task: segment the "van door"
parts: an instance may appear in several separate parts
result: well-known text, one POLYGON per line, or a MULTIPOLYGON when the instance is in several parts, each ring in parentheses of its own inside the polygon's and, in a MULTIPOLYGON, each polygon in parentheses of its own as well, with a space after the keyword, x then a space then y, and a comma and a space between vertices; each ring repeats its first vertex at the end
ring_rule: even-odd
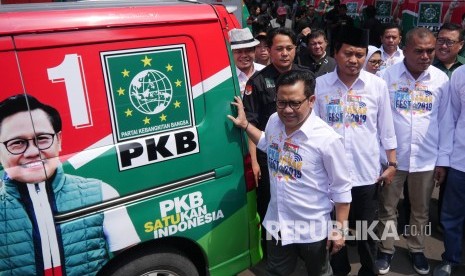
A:
POLYGON ((127 232, 128 224, 133 225, 137 233, 133 242, 158 240, 168 237, 182 237, 185 245, 195 244, 200 253, 194 259, 200 260, 209 252, 205 267, 215 269, 218 274, 228 271, 239 261, 243 268, 250 260, 246 186, 244 181, 243 134, 228 121, 226 115, 232 113, 231 102, 236 92, 230 59, 222 28, 212 7, 208 5, 199 5, 195 13, 183 6, 157 6, 141 8, 125 8, 59 11, 54 13, 53 26, 45 26, 38 20, 36 25, 45 29, 27 30, 14 37, 25 91, 58 110, 62 120, 60 161, 65 174, 100 181, 107 184, 117 192, 113 201, 83 200, 82 205, 66 206, 67 211, 55 216, 57 224, 64 225, 94 218, 103 211, 110 212, 126 207, 132 221, 114 226, 127 232))

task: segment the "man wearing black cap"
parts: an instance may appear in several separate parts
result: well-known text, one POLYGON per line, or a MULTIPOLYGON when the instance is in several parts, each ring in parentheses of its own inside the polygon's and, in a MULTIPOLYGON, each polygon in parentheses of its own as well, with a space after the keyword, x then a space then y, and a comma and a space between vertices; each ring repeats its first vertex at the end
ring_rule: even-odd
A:
MULTIPOLYGON (((388 89, 386 83, 380 78, 362 70, 366 57, 368 45, 367 33, 361 29, 350 26, 342 27, 336 38, 335 49, 336 70, 317 78, 316 89, 316 102, 314 107, 315 113, 328 123, 337 132, 344 137, 345 149, 345 155, 340 157, 350 160, 348 164, 352 183, 352 203, 349 218, 350 225, 354 225, 354 221, 363 222, 356 225, 362 225, 366 222, 366 227, 370 227, 375 217, 375 211, 377 207, 377 182, 391 183, 396 171, 396 150, 397 144, 389 101, 388 89), (380 163, 380 153, 379 140, 385 150, 389 163, 386 170, 382 171, 380 163)), ((372 236, 368 236, 357 241, 361 267, 357 275, 377 275, 378 271, 374 265, 376 257, 376 245, 372 236)), ((331 263, 335 275, 346 275, 351 271, 346 249, 333 256, 331 263)))

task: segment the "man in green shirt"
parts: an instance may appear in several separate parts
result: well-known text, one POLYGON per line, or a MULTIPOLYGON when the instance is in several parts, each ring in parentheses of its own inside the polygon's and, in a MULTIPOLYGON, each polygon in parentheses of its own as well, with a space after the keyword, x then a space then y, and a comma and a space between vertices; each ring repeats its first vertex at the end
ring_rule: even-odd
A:
POLYGON ((459 53, 462 49, 464 44, 464 31, 458 24, 446 23, 440 28, 438 33, 435 48, 435 60, 433 61, 433 65, 447 74, 449 78, 454 70, 465 63, 465 58, 459 55, 459 53))

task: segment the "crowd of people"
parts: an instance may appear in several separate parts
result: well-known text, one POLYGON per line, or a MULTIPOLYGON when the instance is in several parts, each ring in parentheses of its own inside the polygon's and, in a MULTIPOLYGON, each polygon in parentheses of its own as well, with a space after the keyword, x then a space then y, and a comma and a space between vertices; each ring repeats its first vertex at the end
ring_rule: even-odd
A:
POLYGON ((462 211, 465 207, 465 142, 461 139, 465 117, 462 106, 465 101, 465 59, 460 53, 464 45, 464 28, 458 24, 444 23, 436 35, 426 28, 417 27, 408 31, 403 40, 401 29, 396 23, 379 24, 373 20, 376 9, 366 7, 367 20, 357 27, 348 15, 345 5, 324 0, 317 7, 297 2, 271 2, 251 5, 250 28, 230 30, 230 40, 242 94, 231 103, 237 107, 238 115, 229 117, 237 127, 244 129, 249 138, 249 146, 257 189, 258 211, 264 227, 263 236, 268 275, 289 275, 294 270, 297 258, 304 260, 308 275, 348 275, 351 269, 344 238, 361 220, 369 226, 376 221, 379 242, 371 237, 356 239, 361 266, 358 275, 388 274, 395 251, 393 235, 381 236, 397 223, 397 206, 403 192, 409 215, 409 233, 404 233, 414 270, 421 275, 428 275, 431 270, 425 254, 425 229, 429 222, 429 203, 435 186, 440 186, 439 209, 445 249, 442 262, 432 271, 435 276, 450 275, 453 267, 461 263, 462 250, 461 245, 465 216, 462 211))

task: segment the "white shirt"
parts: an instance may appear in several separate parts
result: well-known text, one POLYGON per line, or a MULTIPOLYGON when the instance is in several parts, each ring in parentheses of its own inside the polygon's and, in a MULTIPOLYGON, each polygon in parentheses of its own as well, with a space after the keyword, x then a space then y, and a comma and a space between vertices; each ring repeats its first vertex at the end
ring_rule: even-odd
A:
POLYGON ((432 65, 415 80, 402 62, 392 66, 383 72, 383 79, 387 82, 389 91, 398 146, 397 151, 398 169, 411 172, 420 172, 433 170, 435 166, 449 166, 449 159, 452 143, 452 130, 449 126, 452 119, 450 109, 450 98, 448 90, 448 79, 447 75, 432 65))
POLYGON ((361 69, 358 79, 349 88, 338 78, 337 70, 330 73, 317 78, 315 91, 316 99, 314 109, 315 113, 330 125, 338 133, 344 137, 345 151, 348 162, 349 170, 353 186, 370 185, 376 183, 381 171, 380 158, 380 142, 384 149, 395 149, 397 145, 389 99, 388 90, 385 82, 380 78, 361 69))
POLYGON ((336 133, 325 123, 312 112, 301 127, 290 135, 286 135, 285 128, 276 112, 271 116, 257 146, 262 151, 267 152, 270 181, 270 191, 271 197, 263 224, 267 231, 277 239, 280 230, 283 245, 294 243, 309 243, 322 240, 328 236, 328 224, 333 206, 333 202, 342 202, 347 203, 351 202, 351 185, 348 176, 346 160, 339 155, 343 150, 342 137, 336 133))
MULTIPOLYGON (((243 96, 247 81, 249 80, 249 77, 236 66, 236 72, 238 79, 240 87, 241 97, 243 97, 243 96)), ((252 75, 256 72, 262 70, 265 66, 261 64, 253 62, 253 71, 252 75)))
POLYGON ((381 67, 380 65, 380 70, 386 69, 387 68, 397 63, 402 62, 404 58, 403 51, 398 47, 397 46, 397 50, 391 55, 384 51, 383 45, 380 45, 382 46, 378 49, 381 51, 381 58, 384 62, 384 63, 381 67))
POLYGON ((452 153, 450 157, 450 166, 455 169, 465 172, 465 103, 465 65, 462 65, 453 72, 451 77, 450 84, 451 106, 452 108, 453 126, 455 126, 455 130, 453 142, 453 149, 452 153))

